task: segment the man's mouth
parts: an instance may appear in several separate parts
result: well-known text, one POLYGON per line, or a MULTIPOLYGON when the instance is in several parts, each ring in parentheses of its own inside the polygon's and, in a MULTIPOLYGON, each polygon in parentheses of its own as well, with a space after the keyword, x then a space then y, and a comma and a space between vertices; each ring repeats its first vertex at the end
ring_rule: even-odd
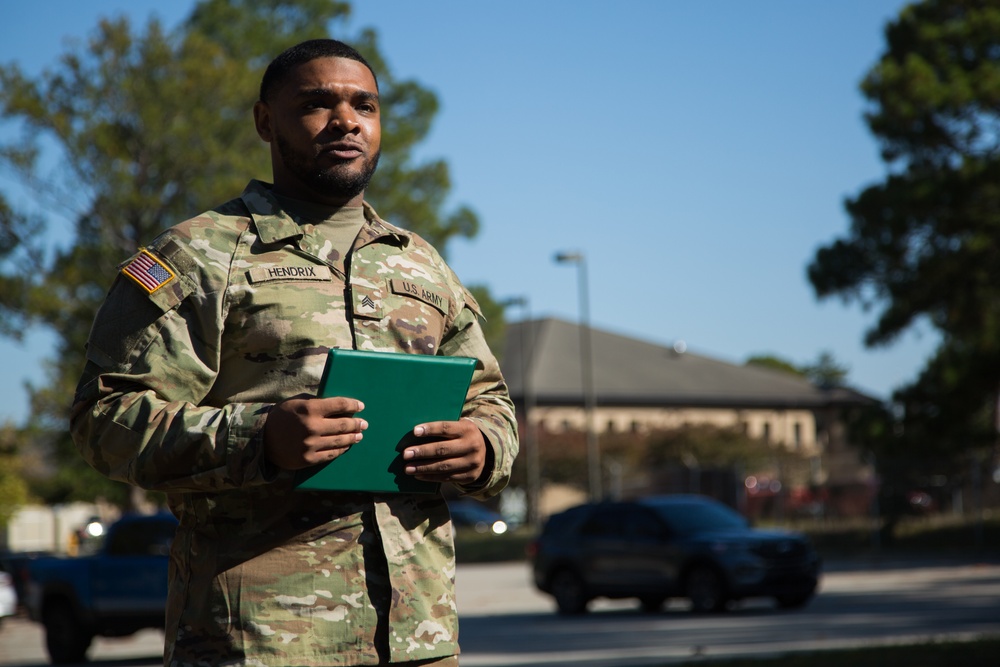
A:
POLYGON ((355 159, 363 155, 363 148, 357 144, 346 142, 336 142, 322 147, 320 153, 323 155, 331 156, 337 159, 346 160, 355 159))

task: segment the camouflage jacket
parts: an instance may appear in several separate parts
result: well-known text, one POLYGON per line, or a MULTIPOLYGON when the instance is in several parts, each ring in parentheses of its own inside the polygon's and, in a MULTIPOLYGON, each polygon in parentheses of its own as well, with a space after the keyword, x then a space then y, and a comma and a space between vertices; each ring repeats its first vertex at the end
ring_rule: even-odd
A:
POLYGON ((385 615, 392 661, 417 660, 458 653, 452 529, 446 505, 439 495, 337 493, 294 490, 292 473, 276 470, 262 458, 261 431, 269 407, 284 398, 316 391, 329 347, 475 357, 479 360, 462 414, 478 424, 492 453, 493 471, 485 485, 465 492, 483 498, 497 494, 506 483, 518 448, 513 408, 496 361, 483 339, 476 303, 435 250, 420 237, 385 223, 365 204, 365 223, 351 251, 349 277, 338 269, 322 227, 295 220, 282 211, 266 185, 253 180, 240 197, 170 229, 124 265, 97 316, 88 343, 86 368, 78 388, 70 428, 82 456, 103 475, 165 494, 180 523, 172 549, 165 660, 170 665, 376 665, 374 639, 379 614, 385 615))

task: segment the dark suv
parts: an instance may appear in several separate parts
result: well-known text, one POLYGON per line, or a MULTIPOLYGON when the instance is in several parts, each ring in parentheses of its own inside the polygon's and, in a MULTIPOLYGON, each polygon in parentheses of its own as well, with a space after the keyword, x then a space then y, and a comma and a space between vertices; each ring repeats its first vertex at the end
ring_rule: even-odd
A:
POLYGON ((658 611, 669 597, 688 598, 695 612, 722 611, 730 602, 749 597, 773 597, 781 608, 803 607, 812 597, 819 581, 820 559, 805 536, 793 532, 753 530, 740 514, 721 503, 702 496, 680 495, 645 498, 633 501, 581 505, 549 517, 538 539, 529 546, 536 588, 553 596, 560 613, 582 613, 593 598, 638 598, 646 611, 658 611))

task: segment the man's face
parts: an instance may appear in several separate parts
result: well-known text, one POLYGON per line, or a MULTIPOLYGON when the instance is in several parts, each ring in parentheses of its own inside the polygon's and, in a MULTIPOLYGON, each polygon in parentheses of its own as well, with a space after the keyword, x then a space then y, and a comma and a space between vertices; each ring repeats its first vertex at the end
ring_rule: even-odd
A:
POLYGON ((299 199, 339 205, 358 205, 378 163, 381 137, 379 100, 374 77, 365 65, 350 59, 330 57, 316 59, 298 66, 272 94, 268 103, 258 102, 254 109, 258 134, 270 143, 275 187, 278 192, 299 199))

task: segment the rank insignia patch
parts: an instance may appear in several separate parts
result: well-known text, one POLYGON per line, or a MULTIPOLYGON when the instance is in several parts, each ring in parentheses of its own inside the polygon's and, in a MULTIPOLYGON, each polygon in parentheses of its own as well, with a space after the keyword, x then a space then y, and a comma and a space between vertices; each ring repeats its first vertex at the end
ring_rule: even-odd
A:
POLYGON ((147 293, 151 294, 175 277, 173 271, 145 249, 141 249, 139 255, 122 268, 122 273, 140 285, 147 293))

